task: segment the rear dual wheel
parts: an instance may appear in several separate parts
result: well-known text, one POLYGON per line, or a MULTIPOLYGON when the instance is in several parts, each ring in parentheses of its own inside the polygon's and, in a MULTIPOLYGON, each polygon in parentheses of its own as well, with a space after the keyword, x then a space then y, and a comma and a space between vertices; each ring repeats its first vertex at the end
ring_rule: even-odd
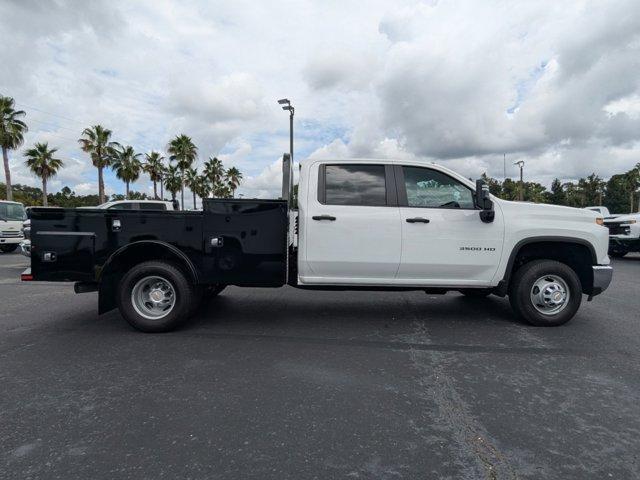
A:
POLYGON ((174 329, 183 323, 190 315, 194 306, 200 303, 194 286, 180 269, 171 264, 157 261, 149 261, 137 265, 127 272, 121 280, 117 294, 117 304, 120 312, 127 322, 135 328, 144 332, 166 332, 174 329))

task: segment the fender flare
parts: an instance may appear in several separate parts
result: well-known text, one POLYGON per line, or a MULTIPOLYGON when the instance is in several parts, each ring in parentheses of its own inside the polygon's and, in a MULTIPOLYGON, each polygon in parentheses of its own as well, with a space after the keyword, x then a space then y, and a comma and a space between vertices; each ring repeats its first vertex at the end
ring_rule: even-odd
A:
POLYGON ((520 251, 524 246, 535 243, 549 242, 562 243, 570 243, 584 246, 588 248, 591 256, 593 265, 597 265, 597 255, 593 244, 587 240, 581 238, 558 236, 536 236, 534 237, 527 237, 517 242, 512 249, 510 254, 502 280, 498 283, 498 289, 505 292, 509 283, 514 263, 520 251))
POLYGON ((155 240, 140 240, 128 244, 121 247, 111 254, 107 260, 103 265, 97 277, 98 284, 101 282, 105 272, 108 272, 111 266, 117 259, 121 255, 132 248, 137 248, 141 246, 150 244, 155 246, 159 246, 167 249, 172 254, 179 258, 186 266, 191 276, 194 283, 198 283, 199 276, 197 270, 187 255, 175 246, 163 241, 155 240))

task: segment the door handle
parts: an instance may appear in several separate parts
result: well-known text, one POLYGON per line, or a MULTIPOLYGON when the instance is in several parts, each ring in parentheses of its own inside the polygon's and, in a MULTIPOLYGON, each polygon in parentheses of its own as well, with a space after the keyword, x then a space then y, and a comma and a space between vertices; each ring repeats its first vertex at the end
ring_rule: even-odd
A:
POLYGON ((430 223, 430 220, 422 217, 416 217, 412 218, 408 218, 407 217, 406 222, 411 223, 430 223))
POLYGON ((334 221, 336 220, 336 217, 329 215, 321 215, 317 216, 313 216, 312 219, 315 220, 319 221, 323 220, 334 221))

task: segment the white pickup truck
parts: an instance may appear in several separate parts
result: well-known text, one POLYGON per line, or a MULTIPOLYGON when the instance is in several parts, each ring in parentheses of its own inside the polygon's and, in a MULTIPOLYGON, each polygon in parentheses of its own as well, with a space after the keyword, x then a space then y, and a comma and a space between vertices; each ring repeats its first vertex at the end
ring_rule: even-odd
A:
POLYGON ((516 314, 533 325, 552 326, 564 324, 574 316, 585 294, 589 299, 607 289, 613 275, 607 254, 608 232, 600 215, 583 209, 506 201, 493 197, 482 180, 474 183, 447 168, 431 163, 403 160, 360 159, 356 160, 306 160, 300 164, 298 210, 291 209, 290 162, 285 161, 284 200, 204 199, 202 212, 145 212, 102 210, 32 210, 32 269, 23 274, 23 280, 77 281, 76 292, 99 290, 100 313, 117 307, 128 322, 142 331, 165 331, 176 327, 193 312, 203 294, 218 294, 226 285, 276 287, 288 284, 296 288, 334 290, 422 290, 430 294, 457 291, 469 296, 508 295, 516 314))
POLYGON ((604 224, 609 230, 609 255, 613 257, 620 258, 631 252, 640 252, 640 213, 622 214, 611 214, 606 207, 586 207, 587 209, 601 213, 604 217, 604 224))

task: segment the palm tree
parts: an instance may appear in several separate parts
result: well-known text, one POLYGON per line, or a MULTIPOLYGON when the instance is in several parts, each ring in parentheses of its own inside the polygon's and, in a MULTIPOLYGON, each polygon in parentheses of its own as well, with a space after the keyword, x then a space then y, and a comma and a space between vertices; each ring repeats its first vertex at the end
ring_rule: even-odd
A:
POLYGON ((143 166, 143 170, 148 173, 150 178, 153 183, 154 199, 158 199, 157 192, 157 182, 162 181, 162 176, 164 165, 163 163, 164 157, 158 152, 153 151, 145 155, 146 161, 143 166))
POLYGON ((197 180, 195 186, 197 195, 202 199, 208 197, 210 190, 210 186, 209 179, 204 175, 200 175, 197 180))
POLYGON ((184 201, 184 179, 185 171, 195 162, 197 154, 197 148, 190 137, 184 134, 182 134, 175 137, 168 145, 167 150, 171 155, 170 160, 175 162, 181 174, 181 206, 183 209, 184 201))
POLYGON ((0 95, 0 144, 3 156, 6 186, 6 199, 10 201, 13 200, 11 179, 8 154, 9 151, 20 147, 24 140, 24 134, 29 130, 27 126, 20 118, 25 116, 25 112, 21 110, 14 110, 15 103, 13 98, 7 97, 0 95))
POLYGON ((170 192, 172 196, 172 201, 176 201, 176 193, 181 190, 182 186, 182 177, 180 172, 177 166, 170 165, 166 170, 164 177, 164 182, 166 190, 170 192))
POLYGON ((216 193, 220 188, 221 183, 224 176, 225 172, 223 165, 221 161, 215 157, 211 157, 208 161, 204 163, 204 176, 207 177, 210 183, 210 189, 213 193, 217 197, 216 193))
POLYGON ((36 143, 33 148, 27 150, 24 155, 27 159, 25 163, 30 170, 42 180, 43 202, 44 207, 48 205, 47 198, 47 180, 56 175, 57 171, 63 166, 63 161, 53 156, 58 149, 49 149, 48 143, 44 143, 36 143))
POLYGON ((185 182, 186 184, 192 192, 193 196, 193 209, 196 210, 196 195, 198 188, 198 184, 200 177, 196 169, 190 168, 185 171, 185 182))
POLYGON ((142 164, 139 158, 141 154, 136 154, 132 146, 126 146, 116 151, 111 165, 116 174, 117 178, 125 182, 126 188, 126 198, 129 199, 130 187, 130 183, 135 181, 139 178, 142 168, 142 164))
POLYGON ((104 203, 105 199, 103 173, 103 169, 109 166, 114 157, 119 144, 110 140, 112 134, 111 130, 105 128, 100 125, 96 125, 89 128, 85 128, 81 135, 85 137, 78 140, 84 152, 89 153, 93 166, 98 169, 98 181, 99 199, 100 203, 104 203))
POLYGON ((226 175, 226 180, 230 190, 231 190, 232 198, 236 197, 235 196, 235 191, 240 184, 243 178, 242 174, 236 167, 232 167, 227 170, 226 175))

